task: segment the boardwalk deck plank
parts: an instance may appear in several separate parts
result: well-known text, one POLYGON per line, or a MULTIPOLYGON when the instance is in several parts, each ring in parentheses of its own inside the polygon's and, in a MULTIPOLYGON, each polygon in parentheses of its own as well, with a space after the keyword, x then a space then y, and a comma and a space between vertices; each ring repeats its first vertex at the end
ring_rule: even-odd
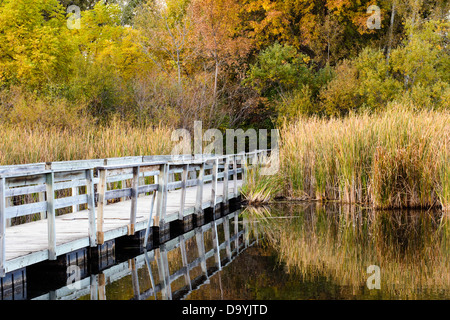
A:
MULTIPOLYGON (((42 261, 48 258, 47 250, 48 246, 48 225, 45 219, 7 228, 5 240, 6 244, 6 272, 11 271, 21 266, 42 261)), ((84 210, 78 212, 57 216, 55 220, 57 255, 63 254, 89 245, 89 210, 84 210)), ((127 234, 127 226, 130 221, 131 199, 120 202, 106 205, 104 209, 104 221, 103 230, 105 234, 105 240, 111 239, 118 236, 127 234)), ((138 197, 137 202, 135 232, 146 228, 152 199, 151 195, 138 197)), ((177 219, 180 205, 181 190, 168 191, 166 218, 166 222, 177 219)), ((184 214, 193 214, 197 196, 197 187, 186 188, 186 200, 184 214)), ((212 184, 205 184, 203 188, 203 208, 210 206, 212 184)), ((223 200, 223 182, 218 182, 216 193, 219 202, 223 200)), ((229 190, 228 199, 234 198, 234 184, 229 182, 229 190)), ((238 185, 243 184, 239 180, 238 185)))

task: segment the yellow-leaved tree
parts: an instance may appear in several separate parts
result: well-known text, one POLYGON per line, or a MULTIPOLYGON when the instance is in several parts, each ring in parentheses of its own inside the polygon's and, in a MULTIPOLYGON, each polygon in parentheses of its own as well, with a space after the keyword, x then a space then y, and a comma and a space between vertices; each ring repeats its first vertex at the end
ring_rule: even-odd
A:
POLYGON ((57 0, 3 0, 0 5, 0 86, 21 85, 36 89, 49 83, 66 80, 70 73, 72 55, 75 49, 67 34, 68 30, 63 8, 57 0))

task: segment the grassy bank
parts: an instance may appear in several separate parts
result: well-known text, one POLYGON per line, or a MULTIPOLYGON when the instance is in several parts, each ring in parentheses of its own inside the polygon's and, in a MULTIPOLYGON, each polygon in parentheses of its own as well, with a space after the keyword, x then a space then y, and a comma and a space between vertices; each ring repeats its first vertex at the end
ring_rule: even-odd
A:
POLYGON ((300 119, 290 124, 285 124, 281 130, 282 142, 280 153, 282 165, 281 172, 285 182, 285 195, 293 198, 324 199, 339 200, 346 203, 360 203, 369 204, 376 208, 427 207, 440 205, 447 209, 450 204, 450 113, 429 111, 414 112, 398 106, 377 115, 352 115, 347 118, 326 120, 322 119, 300 119))
POLYGON ((290 199, 315 200, 336 200, 346 203, 358 203, 381 209, 424 207, 442 207, 448 210, 450 205, 450 112, 424 111, 417 112, 398 106, 394 106, 390 109, 378 114, 360 114, 338 119, 302 118, 285 123, 281 129, 281 140, 280 153, 281 169, 274 181, 282 181, 283 188, 282 195, 290 199))
POLYGON ((9 125, 0 125, 2 133, 2 139, 0 139, 0 165, 8 165, 43 162, 90 159, 146 155, 169 154, 174 143, 170 141, 172 129, 163 126, 144 128, 134 127, 120 121, 114 121, 111 125, 107 126, 84 125, 79 127, 64 129, 40 126, 31 127, 20 127, 9 125))

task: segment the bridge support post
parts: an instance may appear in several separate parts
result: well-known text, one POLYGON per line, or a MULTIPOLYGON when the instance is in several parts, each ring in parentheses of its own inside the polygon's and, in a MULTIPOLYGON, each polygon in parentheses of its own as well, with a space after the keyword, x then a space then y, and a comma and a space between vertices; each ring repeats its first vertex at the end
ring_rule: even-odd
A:
POLYGON ((190 165, 186 164, 184 165, 183 166, 183 170, 181 178, 181 194, 180 205, 180 209, 178 217, 179 220, 183 220, 184 216, 184 212, 186 199, 186 192, 189 168, 189 166, 190 165))
POLYGON ((233 178, 234 182, 233 187, 233 197, 236 198, 237 198, 238 195, 237 194, 238 189, 237 182, 238 178, 237 169, 237 156, 235 155, 233 155, 233 178))
POLYGON ((107 188, 107 180, 106 178, 107 174, 107 170, 102 168, 99 172, 98 196, 98 203, 97 232, 97 241, 100 245, 104 244, 104 232, 103 228, 104 218, 104 209, 107 203, 106 197, 105 196, 107 188))
POLYGON ((89 168, 86 172, 86 193, 88 197, 87 202, 88 209, 89 213, 89 230, 90 246, 94 248, 97 244, 96 220, 95 207, 95 196, 93 178, 93 170, 89 168))
POLYGON ((169 164, 165 163, 160 166, 160 173, 158 177, 157 205, 156 210, 157 213, 154 222, 154 226, 159 227, 159 235, 156 240, 156 241, 160 243, 164 243, 170 231, 169 226, 165 222, 166 209, 167 205, 168 182, 169 168, 169 164))
POLYGON ((130 223, 128 226, 128 235, 134 235, 135 233, 135 228, 136 218, 138 199, 139 177, 140 171, 140 167, 138 166, 133 168, 133 174, 131 190, 131 206, 130 219, 130 223))
POLYGON ((216 214, 217 198, 217 194, 218 174, 218 158, 217 158, 213 160, 212 177, 211 199, 211 203, 213 214, 213 219, 216 219, 216 214))
POLYGON ((198 175, 197 182, 197 189, 195 206, 194 210, 197 221, 203 217, 203 206, 202 208, 203 202, 203 193, 204 177, 205 167, 204 163, 201 163, 198 175))

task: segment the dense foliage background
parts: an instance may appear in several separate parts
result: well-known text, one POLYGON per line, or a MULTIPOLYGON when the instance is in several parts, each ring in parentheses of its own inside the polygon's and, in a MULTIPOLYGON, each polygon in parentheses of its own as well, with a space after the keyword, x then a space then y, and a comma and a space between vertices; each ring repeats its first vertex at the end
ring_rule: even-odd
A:
POLYGON ((161 122, 169 126, 191 128, 194 119, 202 119, 205 127, 274 127, 282 117, 290 118, 300 115, 341 116, 362 109, 371 111, 381 109, 394 102, 420 109, 426 108, 441 109, 450 107, 450 80, 449 1, 399 0, 326 0, 151 0, 105 1, 83 0, 0 0, 0 118, 3 123, 19 125, 39 125, 63 127, 76 127, 85 123, 106 124, 117 118, 136 125, 155 126, 161 122), (381 29, 369 29, 366 22, 374 13, 366 10, 373 4, 380 6, 381 29), (66 9, 73 4, 81 8, 80 29, 68 27, 77 18, 66 9))

